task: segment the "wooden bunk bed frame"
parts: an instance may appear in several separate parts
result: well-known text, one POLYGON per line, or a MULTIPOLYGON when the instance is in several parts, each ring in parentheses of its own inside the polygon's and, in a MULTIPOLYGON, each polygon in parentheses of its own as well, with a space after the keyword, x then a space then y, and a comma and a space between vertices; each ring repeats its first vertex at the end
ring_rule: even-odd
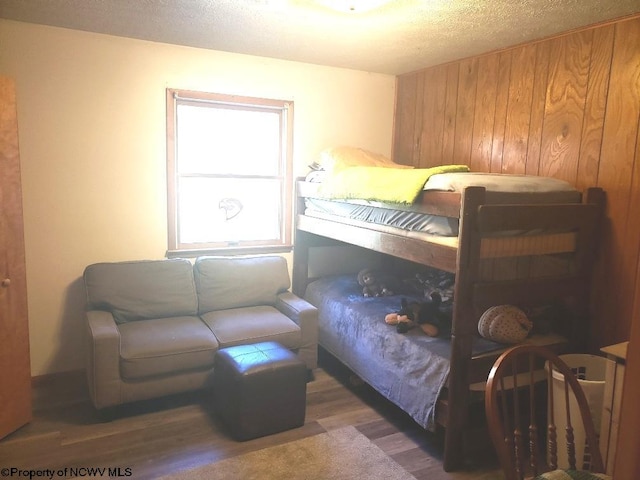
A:
MULTIPOLYGON (((604 210, 604 192, 598 188, 590 188, 583 195, 582 204, 493 205, 485 203, 485 188, 468 186, 463 193, 424 191, 417 203, 420 210, 430 214, 459 218, 459 234, 457 239, 438 239, 434 242, 367 229, 344 220, 338 222, 304 215, 304 198, 314 194, 308 183, 302 181, 297 183, 296 229, 293 264, 293 291, 302 297, 309 281, 309 249, 336 241, 361 247, 456 274, 451 341, 450 370, 447 387, 439 399, 436 410, 436 423, 444 429, 444 470, 450 471, 460 467, 463 460, 463 439, 470 429, 471 384, 486 381, 487 375, 499 352, 474 358, 471 353, 473 339, 477 334, 478 317, 490 306, 505 304, 542 304, 559 298, 572 297, 577 316, 585 322, 588 318, 591 272, 595 257, 597 232, 604 210), (558 253, 573 252, 575 269, 569 274, 540 278, 488 281, 480 275, 480 260, 493 257, 515 257, 558 253), (543 231, 562 231, 571 233, 528 236, 495 238, 495 232, 510 230, 538 230, 543 231)), ((559 353, 578 347, 565 345, 551 346, 559 353)), ((587 332, 588 326, 582 324, 582 330, 587 332)))

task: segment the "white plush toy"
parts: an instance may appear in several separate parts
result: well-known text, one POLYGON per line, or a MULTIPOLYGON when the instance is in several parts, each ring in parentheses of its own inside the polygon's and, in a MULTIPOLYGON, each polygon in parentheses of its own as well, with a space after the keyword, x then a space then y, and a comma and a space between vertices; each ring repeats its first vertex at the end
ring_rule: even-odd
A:
POLYGON ((502 305, 492 307, 486 310, 481 317, 478 324, 478 330, 481 336, 495 342, 511 344, 522 342, 528 335, 533 325, 524 312, 518 308, 512 305, 502 305))

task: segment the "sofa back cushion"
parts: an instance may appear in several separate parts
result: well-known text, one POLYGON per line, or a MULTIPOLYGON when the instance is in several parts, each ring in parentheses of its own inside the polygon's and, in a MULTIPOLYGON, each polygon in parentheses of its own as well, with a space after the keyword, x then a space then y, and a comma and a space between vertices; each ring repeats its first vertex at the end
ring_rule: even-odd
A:
POLYGON ((263 305, 275 305, 276 295, 289 289, 290 281, 286 260, 279 256, 262 256, 260 257, 200 257, 195 261, 194 271, 199 303, 199 312, 204 313, 216 310, 263 305))
POLYGON ((185 259, 172 259, 108 263, 100 263, 88 266, 85 270, 84 275, 88 308, 92 310, 107 310, 112 312, 117 323, 145 319, 197 315, 198 304, 191 262, 185 259))

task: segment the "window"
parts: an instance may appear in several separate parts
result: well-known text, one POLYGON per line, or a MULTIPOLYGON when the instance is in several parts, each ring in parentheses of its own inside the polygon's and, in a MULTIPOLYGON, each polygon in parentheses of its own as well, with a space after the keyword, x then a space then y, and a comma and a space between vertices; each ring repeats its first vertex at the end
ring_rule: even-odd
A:
POLYGON ((167 89, 167 140, 169 255, 198 254, 213 251, 223 254, 285 251, 291 249, 292 185, 292 125, 293 103, 286 101, 167 89))

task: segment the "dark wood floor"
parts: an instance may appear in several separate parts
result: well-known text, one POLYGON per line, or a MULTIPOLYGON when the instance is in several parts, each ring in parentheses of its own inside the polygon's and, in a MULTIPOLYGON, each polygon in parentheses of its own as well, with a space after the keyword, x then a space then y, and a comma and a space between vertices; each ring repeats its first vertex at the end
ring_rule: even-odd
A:
POLYGON ((209 395, 205 392, 196 392, 122 406, 113 419, 104 420, 93 408, 88 400, 82 376, 76 375, 60 376, 53 382, 42 382, 34 390, 34 421, 0 441, 0 468, 59 469, 66 467, 120 467, 123 474, 128 467, 132 474, 130 478, 149 479, 172 472, 195 467, 233 456, 299 439, 349 425, 353 426, 370 439, 398 463, 418 479, 438 480, 453 479, 485 480, 502 478, 491 455, 470 459, 462 471, 447 473, 442 470, 440 435, 426 432, 401 411, 380 396, 366 385, 350 382, 348 372, 326 358, 307 387, 307 411, 305 425, 299 428, 245 442, 236 442, 229 439, 211 411, 209 395))

